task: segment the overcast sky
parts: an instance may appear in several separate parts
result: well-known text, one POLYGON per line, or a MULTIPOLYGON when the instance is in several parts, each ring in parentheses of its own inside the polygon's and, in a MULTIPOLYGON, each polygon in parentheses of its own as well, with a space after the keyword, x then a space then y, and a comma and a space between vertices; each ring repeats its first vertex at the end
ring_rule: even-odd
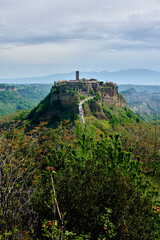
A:
POLYGON ((77 70, 84 71, 99 71, 103 70, 112 71, 131 68, 145 68, 160 71, 160 0, 63 0, 0 0, 0 78, 28 76, 41 76, 56 73, 68 72, 77 70))

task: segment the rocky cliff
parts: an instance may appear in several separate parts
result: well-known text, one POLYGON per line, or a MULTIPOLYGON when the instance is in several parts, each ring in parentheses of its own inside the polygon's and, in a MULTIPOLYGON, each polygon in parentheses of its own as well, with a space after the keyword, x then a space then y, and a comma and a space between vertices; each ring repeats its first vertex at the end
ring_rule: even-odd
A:
POLYGON ((52 87, 50 94, 32 111, 29 117, 30 119, 34 118, 35 120, 42 121, 47 121, 53 119, 63 119, 68 117, 72 117, 78 113, 78 105, 81 100, 89 96, 98 95, 100 101, 107 103, 110 105, 120 106, 123 107, 127 105, 124 98, 118 94, 118 87, 114 84, 110 82, 106 83, 100 82, 95 79, 89 79, 91 80, 83 79, 79 80, 61 81, 56 82, 52 87))
POLYGON ((108 83, 104 83, 100 88, 100 94, 102 102, 108 103, 109 105, 113 105, 117 106, 124 107, 126 106, 126 102, 124 98, 120 95, 118 93, 118 89, 117 85, 110 82, 106 82, 108 83))

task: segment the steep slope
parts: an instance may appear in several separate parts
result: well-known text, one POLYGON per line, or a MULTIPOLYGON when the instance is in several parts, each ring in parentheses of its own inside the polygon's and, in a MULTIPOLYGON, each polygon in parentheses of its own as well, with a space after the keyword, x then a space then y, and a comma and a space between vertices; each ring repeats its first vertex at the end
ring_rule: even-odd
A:
POLYGON ((118 124, 122 124, 128 122, 138 122, 139 118, 130 110, 126 107, 125 99, 122 96, 118 94, 118 89, 116 85, 112 83, 108 83, 102 84, 92 79, 90 80, 84 80, 76 81, 62 81, 53 86, 48 96, 38 104, 38 106, 32 110, 28 117, 32 124, 37 124, 41 121, 46 121, 55 128, 60 121, 68 120, 74 123, 80 122, 80 114, 84 111, 83 124, 85 121, 88 126, 96 129, 102 131, 109 129, 111 130, 118 124))
POLYGON ((113 131, 119 126, 123 127, 127 124, 132 123, 137 124, 140 120, 130 109, 126 107, 114 106, 107 103, 102 102, 96 99, 92 99, 90 100, 84 104, 84 108, 86 125, 88 126, 88 128, 92 130, 92 129, 99 130, 103 132, 108 131, 112 132, 113 131))

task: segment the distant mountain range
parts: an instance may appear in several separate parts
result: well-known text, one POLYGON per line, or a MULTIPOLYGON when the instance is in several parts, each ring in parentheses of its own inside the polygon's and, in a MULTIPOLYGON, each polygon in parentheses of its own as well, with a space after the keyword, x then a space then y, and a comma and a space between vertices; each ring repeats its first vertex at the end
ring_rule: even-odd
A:
MULTIPOLYGON (((145 85, 160 85, 160 72, 156 71, 153 71, 145 69, 127 69, 129 70, 124 70, 113 72, 104 71, 98 72, 93 71, 91 72, 80 72, 80 78, 95 78, 101 81, 107 82, 113 82, 119 84, 124 84, 145 85)), ((56 74, 40 77, 19 78, 14 78, 6 79, 0 78, 0 83, 15 84, 30 84, 34 83, 39 84, 52 84, 55 82, 53 81, 62 80, 66 80, 75 79, 75 72, 72 72, 68 73, 62 73, 56 74)))

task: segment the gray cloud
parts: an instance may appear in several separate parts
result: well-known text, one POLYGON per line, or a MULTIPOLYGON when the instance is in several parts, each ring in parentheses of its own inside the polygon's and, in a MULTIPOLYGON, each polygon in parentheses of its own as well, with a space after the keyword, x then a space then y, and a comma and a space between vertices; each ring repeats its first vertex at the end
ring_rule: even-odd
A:
MULTIPOLYGON (((74 65, 74 59, 78 56, 79 61, 82 62, 80 58, 84 58, 84 53, 86 60, 92 61, 92 54, 95 58, 95 53, 98 52, 99 62, 103 61, 107 61, 107 54, 105 59, 103 52, 108 51, 117 51, 117 55, 121 51, 146 51, 150 52, 151 50, 160 49, 160 2, 157 0, 136 0, 132 1, 124 0, 83 0, 79 1, 69 0, 26 0, 0 0, 0 51, 3 51, 0 58, 0 64, 10 62, 16 58, 17 66, 24 53, 26 55, 26 49, 32 49, 28 58, 34 58, 34 62, 39 63, 39 57, 41 56, 47 59, 47 53, 50 57, 49 52, 56 56, 50 63, 43 61, 44 65, 55 63, 57 58, 58 53, 60 60, 66 57, 65 51, 71 56, 67 58, 70 65, 74 65), (37 58, 31 54, 35 51, 37 54, 37 58)), ((127 62, 125 54, 124 61, 127 62)), ((95 64, 93 60, 93 65, 95 64)))
MULTIPOLYGON (((14 28, 6 32, 4 28, 0 27, 0 43, 34 44, 41 44, 51 42, 62 42, 71 41, 76 39, 93 40, 101 40, 102 44, 104 44, 108 41, 113 41, 112 47, 114 47, 114 43, 114 39, 116 39, 120 42, 128 40, 132 41, 132 45, 137 45, 137 41, 141 41, 148 45, 148 47, 154 46, 153 48, 157 47, 160 43, 160 19, 155 20, 157 21, 149 22, 146 19, 142 20, 137 18, 136 21, 109 22, 84 22, 77 24, 67 25, 62 28, 53 27, 49 26, 45 27, 41 26, 37 26, 37 27, 33 25, 30 29, 24 26, 16 31, 14 28)), ((138 46, 141 47, 141 44, 138 46)))
MULTIPOLYGON (((58 1, 50 0, 43 1, 41 0, 29 1, 19 0, 0 0, 1 8, 0 12, 1 22, 1 42, 6 43, 17 42, 32 43, 36 43, 40 43, 60 40, 73 39, 77 38, 80 39, 106 39, 106 35, 108 38, 117 37, 126 38, 134 40, 148 36, 159 37, 159 32, 157 28, 160 20, 157 16, 158 14, 154 12, 149 4, 150 10, 147 7, 147 1, 145 1, 146 11, 135 15, 135 11, 141 10, 140 6, 138 10, 135 9, 135 4, 130 6, 134 8, 131 10, 127 1, 123 0, 120 4, 119 1, 99 0, 100 1, 82 0, 78 3, 72 0, 65 1, 63 0, 58 3, 58 1), (150 17, 152 21, 148 20, 148 12, 149 10, 150 17), (147 27, 149 22, 149 27, 147 27)), ((154 8, 160 7, 160 6, 157 2, 153 0, 153 4, 154 8)), ((142 0, 140 5, 145 9, 142 0)))

